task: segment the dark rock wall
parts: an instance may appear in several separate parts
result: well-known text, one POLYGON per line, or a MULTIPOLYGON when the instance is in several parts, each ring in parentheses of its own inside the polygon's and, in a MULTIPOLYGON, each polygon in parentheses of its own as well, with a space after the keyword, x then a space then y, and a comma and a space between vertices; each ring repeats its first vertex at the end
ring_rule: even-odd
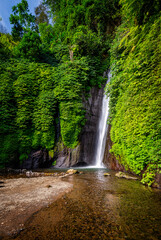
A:
MULTIPOLYGON (((58 148, 58 153, 57 158, 56 156, 57 162, 56 167, 69 167, 77 165, 82 166, 86 163, 89 165, 94 165, 95 163, 95 155, 97 136, 98 132, 97 132, 101 110, 104 90, 105 85, 103 85, 100 89, 97 87, 93 87, 90 92, 90 97, 87 99, 83 98, 83 103, 86 110, 86 123, 83 129, 82 128, 82 133, 80 139, 80 144, 74 149, 68 149, 65 147, 58 148)), ((110 131, 111 127, 110 125, 108 126, 107 139, 105 149, 104 158, 103 162, 106 167, 113 170, 125 171, 124 167, 122 166, 110 152, 109 150, 110 150, 112 146, 112 142, 110 136, 110 131)))
MULTIPOLYGON (((79 142, 81 143, 74 149, 70 149, 66 147, 60 142, 57 145, 54 157, 56 159, 56 163, 55 167, 65 168, 80 165, 85 166, 85 164, 91 165, 95 165, 95 152, 96 148, 97 132, 101 110, 102 104, 103 95, 105 86, 103 84, 102 88, 94 87, 90 90, 90 97, 87 99, 83 99, 84 108, 86 109, 86 123, 83 129, 82 128, 82 133, 79 142)), ((22 168, 29 169, 43 168, 52 166, 52 160, 49 156, 47 150, 41 150, 37 151, 32 151, 28 158, 28 159, 23 162, 22 168)), ((105 149, 104 158, 103 162, 107 168, 111 169, 116 170, 124 171, 124 168, 109 151, 112 146, 112 142, 110 137, 110 133, 111 125, 108 126, 107 139, 105 149)))
MULTIPOLYGON (((54 159, 56 159, 56 163, 55 167, 59 167, 64 168, 72 166, 77 164, 82 165, 86 163, 92 165, 94 160, 94 156, 96 144, 96 139, 98 124, 101 108, 104 89, 104 84, 102 88, 94 87, 90 90, 90 97, 87 99, 83 98, 83 105, 86 110, 86 114, 85 116, 87 120, 82 132, 81 136, 79 140, 80 144, 74 149, 70 149, 66 147, 60 142, 58 144, 55 152, 54 159)), ((48 154, 47 150, 40 150, 31 152, 28 158, 22 164, 21 168, 28 169, 32 169, 50 167, 52 164, 51 159, 48 154)))
POLYGON ((102 102, 104 90, 104 84, 100 90, 98 87, 96 87, 92 88, 90 92, 90 97, 86 100, 85 98, 84 100, 84 104, 86 111, 86 116, 85 116, 87 120, 82 132, 80 140, 80 155, 79 162, 83 162, 87 163, 91 165, 94 165, 95 157, 94 159, 95 152, 97 135, 97 131, 98 127, 100 114, 102 105, 102 102))
POLYGON ((113 154, 110 153, 110 150, 112 146, 112 143, 110 135, 111 125, 109 125, 108 128, 107 137, 104 156, 103 162, 106 167, 113 170, 125 171, 125 169, 123 165, 119 164, 118 160, 116 158, 113 154))
POLYGON ((155 179, 154 184, 153 182, 152 187, 159 188, 161 189, 161 173, 157 173, 155 179))
POLYGON ((80 145, 79 145, 74 149, 70 149, 64 146, 63 145, 62 143, 58 143, 58 146, 55 157, 56 159, 56 163, 55 167, 66 168, 74 165, 78 162, 80 153, 80 145))
POLYGON ((52 159, 50 158, 46 149, 42 150, 34 151, 32 151, 29 155, 28 159, 25 160, 21 166, 21 168, 26 169, 34 169, 50 167, 52 163, 52 159))
POLYGON ((80 144, 74 149, 68 149, 65 147, 58 147, 56 160, 57 159, 56 167, 68 167, 73 166, 78 164, 79 166, 87 164, 91 165, 94 164, 94 158, 96 143, 96 139, 98 124, 101 108, 103 96, 104 89, 104 85, 103 84, 102 88, 94 87, 90 90, 90 97, 87 99, 83 98, 83 103, 84 107, 86 110, 86 123, 82 130, 82 132, 81 136, 79 140, 80 144))

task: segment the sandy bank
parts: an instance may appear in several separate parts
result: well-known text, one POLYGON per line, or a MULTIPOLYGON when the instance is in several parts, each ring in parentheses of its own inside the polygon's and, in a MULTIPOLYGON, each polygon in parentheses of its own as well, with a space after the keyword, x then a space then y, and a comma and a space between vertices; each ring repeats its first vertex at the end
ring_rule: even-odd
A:
POLYGON ((25 221, 34 213, 41 209, 42 207, 46 207, 65 193, 72 189, 72 184, 60 180, 62 179, 51 176, 47 177, 28 178, 8 179, 0 179, 0 236, 16 234, 15 233, 23 229, 25 221))

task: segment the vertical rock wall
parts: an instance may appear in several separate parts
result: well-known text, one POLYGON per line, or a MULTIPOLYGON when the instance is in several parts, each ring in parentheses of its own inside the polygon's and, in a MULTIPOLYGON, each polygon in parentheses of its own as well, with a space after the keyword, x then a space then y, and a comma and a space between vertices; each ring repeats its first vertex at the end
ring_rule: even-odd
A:
POLYGON ((94 87, 90 90, 90 97, 87 99, 83 98, 83 104, 86 111, 86 116, 85 114, 86 122, 86 123, 82 130, 82 132, 79 140, 80 144, 74 149, 68 149, 66 148, 58 149, 57 160, 56 167, 64 167, 77 166, 94 165, 94 158, 96 143, 96 138, 98 126, 98 124, 101 108, 103 96, 104 89, 104 85, 103 84, 102 88, 94 87))
POLYGON ((105 86, 103 85, 101 89, 100 89, 96 87, 92 88, 90 92, 90 96, 86 101, 84 98, 84 104, 86 111, 86 118, 87 120, 82 132, 80 142, 80 155, 79 162, 84 162, 90 165, 94 165, 95 163, 95 157, 94 159, 96 145, 97 133, 97 132, 101 110, 103 95, 105 86))
MULTIPOLYGON (((97 87, 93 87, 90 92, 90 97, 87 99, 83 98, 83 103, 86 110, 86 123, 83 129, 82 128, 82 133, 80 139, 80 144, 74 149, 68 149, 64 147, 58 149, 57 162, 56 167, 63 167, 78 166, 93 165, 95 164, 95 155, 97 136, 98 132, 97 132, 101 110, 104 90, 105 85, 103 85, 100 89, 97 87)), ((110 136, 110 131, 111 127, 109 124, 108 128, 107 137, 103 162, 106 167, 113 170, 118 170, 123 171, 125 170, 123 166, 117 161, 113 154, 109 153, 112 146, 112 142, 110 136)))
POLYGON ((115 156, 114 155, 110 153, 110 150, 112 146, 112 143, 110 135, 111 125, 109 125, 108 128, 107 137, 104 156, 103 162, 106 167, 113 170, 125 171, 124 166, 120 164, 119 163, 115 156))
MULTIPOLYGON (((95 155, 97 135, 98 133, 97 131, 98 127, 102 104, 103 95, 105 86, 103 84, 102 88, 94 87, 90 90, 90 97, 87 99, 83 99, 84 108, 86 109, 86 123, 82 130, 82 132, 79 140, 80 144, 74 149, 70 149, 66 147, 60 142, 57 145, 57 149, 55 153, 54 159, 56 159, 56 167, 66 168, 67 167, 76 166, 95 165, 95 155)), ((51 160, 46 150, 35 151, 30 154, 28 159, 24 162, 22 167, 28 169, 33 169, 43 167, 50 167, 52 163, 52 158, 51 160)), ((124 167, 118 163, 116 159, 109 151, 112 146, 112 142, 110 136, 110 131, 111 127, 109 124, 108 130, 103 163, 107 168, 115 170, 119 170, 124 171, 124 167)))
POLYGON ((74 165, 77 164, 78 160, 79 160, 80 152, 80 145, 79 145, 74 149, 70 149, 66 147, 61 143, 58 143, 58 145, 55 157, 56 161, 56 163, 55 167, 66 168, 74 165))
POLYGON ((21 168, 26 169, 34 169, 50 167, 52 163, 52 160, 48 154, 48 152, 45 148, 44 150, 33 151, 29 154, 28 159, 27 159, 22 163, 21 168))

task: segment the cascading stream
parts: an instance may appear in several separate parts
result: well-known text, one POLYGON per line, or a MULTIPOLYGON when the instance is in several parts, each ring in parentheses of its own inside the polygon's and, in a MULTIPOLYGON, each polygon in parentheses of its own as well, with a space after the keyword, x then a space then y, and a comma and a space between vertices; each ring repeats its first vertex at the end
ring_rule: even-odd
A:
MULTIPOLYGON (((97 144, 96 149, 95 162, 95 166, 99 168, 101 167, 105 167, 103 165, 103 160, 105 148, 107 133, 108 127, 107 122, 109 111, 109 96, 108 98, 104 92, 104 94, 102 102, 101 115, 100 115, 98 131, 97 144)), ((111 72, 109 70, 108 75, 108 79, 106 85, 110 80, 111 76, 111 72)))

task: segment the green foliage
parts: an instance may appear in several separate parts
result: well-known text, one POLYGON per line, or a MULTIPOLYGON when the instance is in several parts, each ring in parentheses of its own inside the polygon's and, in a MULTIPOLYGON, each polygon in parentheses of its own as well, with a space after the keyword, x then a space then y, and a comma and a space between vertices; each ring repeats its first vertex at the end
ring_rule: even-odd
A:
POLYGON ((30 12, 29 14, 28 3, 26 0, 23 0, 15 6, 12 7, 13 14, 10 15, 10 23, 13 24, 12 31, 12 35, 16 40, 21 38, 25 32, 27 32, 29 29, 34 30, 35 30, 35 16, 33 16, 30 12))
POLYGON ((38 97, 36 101, 33 117, 33 120, 35 129, 33 137, 32 144, 34 148, 42 147, 47 149, 49 150, 53 148, 55 143, 55 124, 56 126, 55 120, 57 104, 54 94, 54 80, 53 73, 52 69, 48 67, 48 68, 44 66, 44 68, 41 67, 41 72, 38 80, 39 88, 39 93, 38 97))
POLYGON ((143 175, 143 177, 141 181, 143 184, 147 184, 149 187, 153 184, 155 180, 155 176, 157 171, 157 166, 156 164, 152 164, 151 166, 150 164, 143 175))
MULTIPOLYGON (((107 90, 110 95, 110 114, 112 127, 111 130, 111 137, 114 144, 111 151, 115 154, 124 166, 139 175, 148 165, 153 166, 159 166, 161 163, 161 153, 160 149, 161 139, 161 100, 160 96, 161 88, 161 48, 160 44, 161 36, 161 31, 160 29, 161 19, 158 15, 158 11, 153 17, 153 21, 151 20, 147 21, 146 16, 144 19, 144 25, 138 25, 134 22, 131 21, 135 15, 139 17, 137 10, 136 12, 133 8, 133 13, 130 18, 128 10, 125 18, 129 16, 129 23, 124 21, 118 29, 111 48, 111 56, 112 74, 113 76, 107 90)), ((155 174, 151 173, 149 167, 143 177, 143 182, 148 182, 151 186, 155 174)), ((124 13, 125 15, 125 9, 132 11, 133 4, 130 5, 130 10, 128 7, 131 1, 120 1, 123 3, 128 3, 123 5, 124 13)))
POLYGON ((71 38, 71 45, 70 50, 72 50, 75 57, 76 56, 90 56, 92 57, 99 56, 102 60, 103 54, 107 54, 107 53, 109 49, 110 38, 106 37, 106 41, 105 38, 104 40, 102 35, 98 35, 94 32, 88 28, 88 26, 81 25, 77 27, 71 38))
POLYGON ((72 148, 76 147, 79 142, 80 135, 85 122, 85 111, 83 105, 83 99, 88 97, 90 88, 94 86, 100 86, 106 81, 103 77, 103 72, 109 67, 109 51, 112 38, 111 34, 115 26, 119 20, 119 13, 118 0, 91 0, 53 1, 51 0, 47 1, 48 5, 41 4, 35 9, 36 17, 29 13, 27 0, 23 0, 12 8, 13 12, 10 17, 10 21, 13 25, 12 32, 12 36, 4 34, 0 34, 0 85, 0 93, 1 113, 0 118, 1 124, 0 129, 1 133, 0 140, 0 165, 6 166, 13 162, 21 162, 27 158, 29 153, 34 149, 46 149, 51 153, 59 137, 62 139, 62 145, 72 148), (48 24, 48 9, 49 5, 53 17, 54 26, 48 24), (60 136, 57 128, 60 123, 60 136))
POLYGON ((16 48, 15 49, 15 53, 16 57, 20 57, 25 59, 25 58, 30 60, 31 61, 38 61, 41 57, 41 42, 39 34, 37 32, 29 31, 28 32, 24 34, 20 42, 16 48))
POLYGON ((5 60, 12 56, 12 51, 14 47, 16 44, 13 39, 11 35, 2 33, 0 33, 0 58, 1 60, 5 60))
POLYGON ((79 138, 82 128, 85 123, 85 111, 83 107, 83 97, 87 97, 90 87, 97 85, 102 84, 104 80, 102 76, 103 74, 103 68, 99 62, 99 58, 92 59, 84 57, 80 58, 82 59, 71 61, 66 61, 57 68, 55 77, 56 81, 56 86, 54 90, 55 96, 58 100, 60 104, 60 123, 61 133, 62 139, 64 144, 68 147, 74 148, 78 143, 79 138))
POLYGON ((62 1, 56 0, 46 0, 46 1, 50 6, 51 7, 55 22, 55 27, 59 30, 59 34, 61 32, 65 32, 64 37, 66 37, 70 39, 70 36, 74 29, 81 25, 86 25, 90 29, 95 32, 102 34, 107 32, 107 24, 110 29, 110 27, 114 27, 118 17, 119 16, 118 11, 119 9, 117 0, 73 0, 69 1, 61 0, 62 1))
POLYGON ((52 166, 55 166, 56 164, 56 159, 52 164, 52 166))
POLYGON ((56 102, 53 93, 54 83, 53 74, 53 70, 49 65, 33 63, 30 63, 24 60, 20 62, 13 60, 9 62, 1 64, 1 77, 0 75, 1 82, 0 91, 1 95, 0 99, 1 111, 0 119, 1 123, 0 129, 1 135, 0 139, 1 165, 5 165, 13 159, 15 161, 22 161, 27 158, 28 155, 32 149, 42 148, 51 149, 53 148, 55 140, 55 123, 54 125, 56 102))
POLYGON ((33 64, 30 65, 28 70, 28 66, 25 66, 26 63, 21 63, 23 64, 18 64, 17 69, 19 72, 15 73, 18 74, 17 78, 14 83, 14 89, 17 106, 16 123, 18 130, 18 138, 20 143, 20 153, 24 153, 29 154, 29 153, 31 149, 32 141, 31 142, 32 136, 32 118, 34 107, 34 105, 35 99, 38 93, 38 87, 36 79, 36 66, 33 64))
POLYGON ((44 23, 40 23, 39 26, 40 37, 43 44, 46 45, 50 46, 50 42, 53 41, 54 37, 54 31, 52 26, 47 24, 46 22, 44 23))
POLYGON ((38 7, 35 8, 36 22, 38 26, 40 23, 47 23, 48 25, 49 21, 48 14, 46 6, 41 2, 38 7))
POLYGON ((54 28, 46 23, 41 23, 39 24, 39 28, 41 43, 42 43, 40 47, 41 47, 41 51, 39 57, 39 62, 45 62, 50 64, 53 66, 57 66, 58 61, 60 60, 59 55, 63 55, 64 51, 63 53, 62 49, 58 49, 58 43, 53 44, 55 37, 54 32, 54 28), (56 47, 52 46, 55 45, 56 45, 56 47), (56 51, 57 50, 59 51, 56 51))
POLYGON ((82 103, 81 101, 77 101, 73 102, 74 101, 70 102, 61 102, 60 105, 60 120, 61 134, 63 142, 67 147, 73 148, 77 146, 78 142, 78 138, 80 134, 82 127, 83 126, 85 122, 84 117, 84 113, 82 103))
POLYGON ((17 138, 17 134, 12 132, 9 132, 0 136, 0 168, 4 168, 10 166, 15 166, 15 167, 19 165, 18 152, 18 148, 19 144, 17 138))
POLYGON ((126 20, 131 21, 132 24, 138 24, 140 25, 144 23, 149 22, 150 18, 156 17, 157 14, 159 17, 159 13, 161 10, 161 5, 160 1, 156 0, 150 1, 152 0, 140 0, 142 1, 134 0, 120 0, 121 5, 122 3, 122 8, 123 12, 122 15, 126 20))
POLYGON ((88 80, 88 75, 87 71, 89 70, 85 62, 83 61, 67 62, 63 64, 57 69, 56 77, 57 81, 56 87, 54 91, 57 98, 60 103, 60 120, 61 134, 64 144, 69 147, 74 148, 78 143, 78 139, 81 129, 84 124, 84 112, 82 102, 82 93, 85 92, 88 80))
POLYGON ((16 126, 15 122, 16 110, 16 105, 14 97, 13 83, 14 81, 12 73, 12 69, 10 65, 9 67, 8 64, 1 61, 0 62, 0 92, 0 143, 0 164, 3 168, 8 162, 13 160, 18 148, 18 145, 16 135, 16 126))
POLYGON ((78 1, 74 0, 70 1, 65 1, 63 0, 59 1, 47 0, 47 2, 51 8, 54 18, 54 29, 55 37, 54 41, 68 46, 70 52, 76 57, 88 56, 95 57, 99 56, 102 60, 104 55, 107 57, 111 37, 110 33, 114 30, 115 25, 119 22, 119 10, 118 1, 108 0, 94 0, 86 1, 88 0, 78 1))

